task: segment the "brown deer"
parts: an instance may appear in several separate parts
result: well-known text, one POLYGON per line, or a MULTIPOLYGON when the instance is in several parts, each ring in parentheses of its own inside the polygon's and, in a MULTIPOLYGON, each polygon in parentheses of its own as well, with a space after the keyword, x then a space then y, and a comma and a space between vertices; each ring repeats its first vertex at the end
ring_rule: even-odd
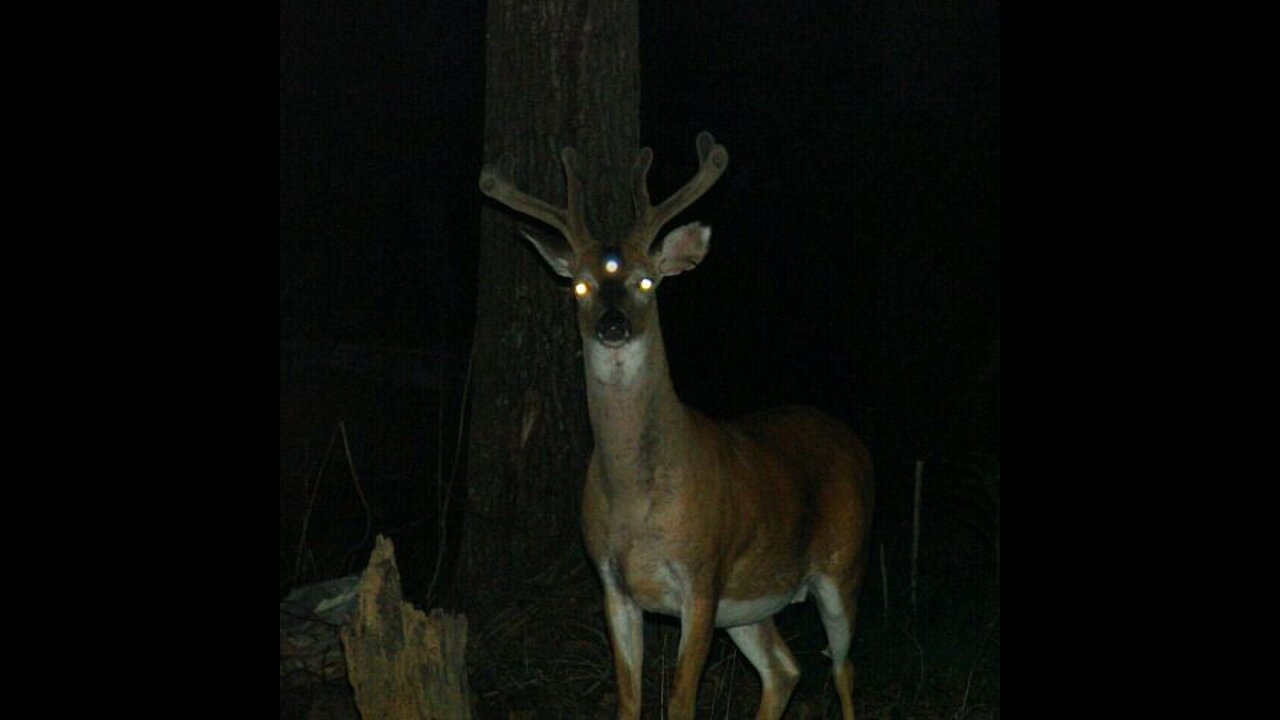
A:
POLYGON ((872 466, 866 448, 844 424, 813 409, 790 406, 728 422, 715 422, 681 403, 672 386, 654 294, 663 279, 693 269, 708 252, 710 228, 698 223, 683 225, 655 244, 660 229, 712 186, 728 166, 728 152, 705 131, 695 140, 701 165, 691 181, 655 208, 650 203, 646 179, 653 151, 642 148, 632 168, 636 221, 628 236, 604 245, 592 238, 584 219, 582 186, 571 147, 560 153, 567 181, 567 207, 560 208, 520 191, 512 179, 510 162, 482 168, 481 192, 560 231, 568 245, 524 233, 555 272, 572 280, 585 363, 588 409, 595 442, 584 487, 582 518, 586 547, 603 583, 605 608, 618 682, 618 718, 639 718, 643 645, 642 610, 679 617, 681 633, 669 718, 693 718, 699 680, 715 627, 722 627, 760 674, 763 690, 757 719, 780 718, 799 678, 799 669, 771 616, 813 594, 824 626, 843 718, 852 720, 853 668, 848 656, 855 621, 857 592, 867 564, 866 544, 873 504, 872 466))

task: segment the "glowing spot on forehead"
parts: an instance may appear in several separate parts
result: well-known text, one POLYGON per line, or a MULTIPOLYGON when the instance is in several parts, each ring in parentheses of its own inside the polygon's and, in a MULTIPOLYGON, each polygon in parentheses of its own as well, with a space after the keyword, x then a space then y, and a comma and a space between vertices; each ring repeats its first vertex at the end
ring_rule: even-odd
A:
POLYGON ((607 274, 614 274, 621 268, 621 262, 618 256, 611 252, 606 254, 604 260, 604 267, 607 274))

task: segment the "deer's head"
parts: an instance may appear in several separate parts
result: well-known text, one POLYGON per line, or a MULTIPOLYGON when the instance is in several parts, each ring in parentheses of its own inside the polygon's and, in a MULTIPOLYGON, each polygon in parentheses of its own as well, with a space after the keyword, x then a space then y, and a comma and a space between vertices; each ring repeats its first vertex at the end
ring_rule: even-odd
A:
POLYGON ((480 189, 487 195, 517 211, 541 221, 558 230, 566 242, 522 232, 556 273, 571 280, 577 303, 579 330, 584 340, 615 349, 647 333, 656 314, 655 291, 664 278, 692 269, 704 258, 709 246, 710 228, 695 222, 670 231, 661 242, 654 242, 663 226, 711 187, 728 166, 728 152, 705 131, 696 138, 700 169, 689 182, 656 208, 650 203, 646 179, 653 155, 649 148, 641 149, 632 168, 635 225, 624 237, 604 243, 597 241, 587 229, 583 211, 582 185, 576 170, 576 153, 569 147, 560 152, 567 183, 567 207, 560 208, 520 191, 512 179, 513 159, 505 155, 497 166, 487 165, 481 171, 480 189))

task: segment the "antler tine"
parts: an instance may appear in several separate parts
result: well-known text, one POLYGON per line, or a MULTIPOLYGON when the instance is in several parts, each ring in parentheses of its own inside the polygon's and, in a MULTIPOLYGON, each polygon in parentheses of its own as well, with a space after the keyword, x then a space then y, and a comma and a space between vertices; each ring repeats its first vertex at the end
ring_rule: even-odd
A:
POLYGON ((676 215, 694 202, 715 183, 727 168, 728 154, 724 146, 716 143, 710 132, 703 131, 697 136, 696 143, 699 160, 699 170, 685 185, 655 208, 651 205, 647 185, 647 173, 652 161, 652 151, 646 147, 640 151, 633 167, 633 202, 635 206, 637 228, 644 231, 638 234, 647 242, 653 239, 659 230, 676 215))
POLYGON ((567 208, 560 208, 520 190, 512 178, 514 159, 510 154, 503 154, 497 165, 485 164, 482 168, 479 181, 480 190, 488 196, 502 203, 511 209, 539 220, 559 230, 575 251, 589 242, 581 201, 581 183, 576 173, 576 156, 572 148, 564 148, 560 154, 565 173, 567 188, 567 208))

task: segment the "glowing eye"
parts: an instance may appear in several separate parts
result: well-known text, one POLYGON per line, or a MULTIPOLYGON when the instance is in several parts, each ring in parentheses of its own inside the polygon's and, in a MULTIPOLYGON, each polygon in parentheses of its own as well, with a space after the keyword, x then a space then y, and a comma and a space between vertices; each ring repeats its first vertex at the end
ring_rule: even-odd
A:
POLYGON ((607 273, 613 274, 617 272, 620 266, 619 261, 613 257, 607 259, 604 266, 607 273))
POLYGON ((588 293, 588 285, 583 281, 578 281, 574 286, 574 293, 579 298, 584 298, 588 293))
POLYGON ((650 291, 654 285, 653 281, 649 278, 645 277, 640 280, 639 285, 640 290, 646 292, 650 291))

